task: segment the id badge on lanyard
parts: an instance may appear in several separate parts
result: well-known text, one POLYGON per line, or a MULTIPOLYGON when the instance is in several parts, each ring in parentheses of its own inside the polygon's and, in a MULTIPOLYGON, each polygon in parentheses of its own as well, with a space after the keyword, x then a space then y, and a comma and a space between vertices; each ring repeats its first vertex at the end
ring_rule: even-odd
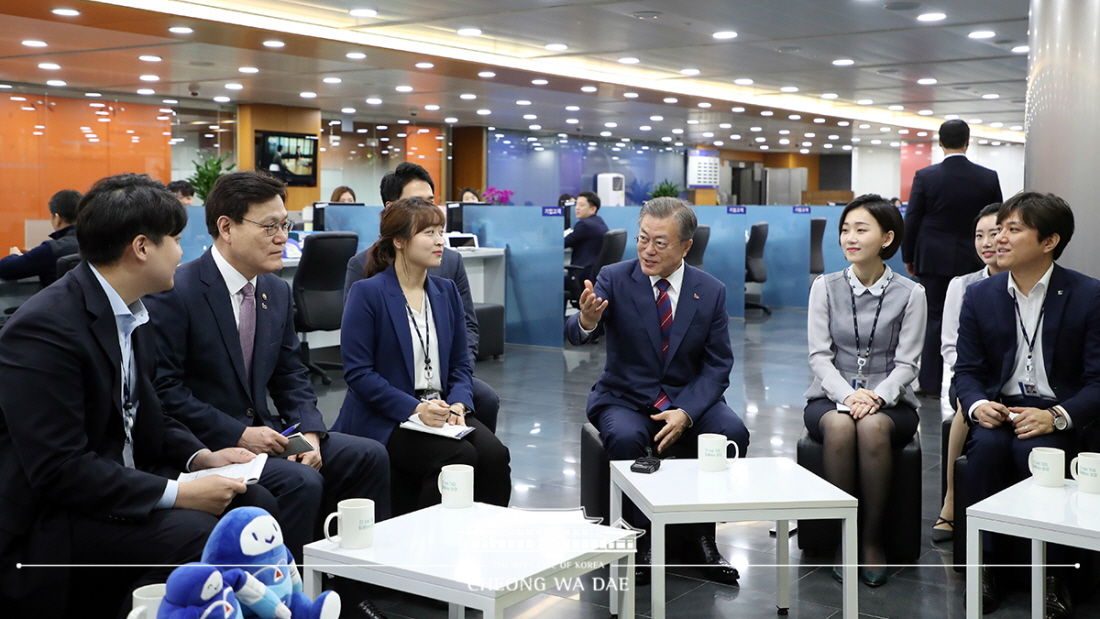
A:
POLYGON ((852 387, 857 390, 862 389, 868 389, 868 379, 863 373, 863 369, 868 360, 863 357, 857 357, 858 368, 857 375, 852 380, 852 387))

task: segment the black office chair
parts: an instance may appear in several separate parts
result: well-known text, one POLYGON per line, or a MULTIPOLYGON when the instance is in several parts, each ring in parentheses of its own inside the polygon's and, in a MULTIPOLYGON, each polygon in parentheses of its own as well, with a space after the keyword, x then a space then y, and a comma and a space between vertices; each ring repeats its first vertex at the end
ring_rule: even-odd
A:
MULTIPOLYGON (((616 263, 622 260, 626 244, 626 229, 612 229, 605 233, 601 250, 596 262, 592 266, 588 277, 595 282, 600 270, 607 265, 616 263)), ((584 288, 584 277, 583 273, 584 267, 577 265, 566 265, 565 270, 567 279, 566 290, 566 300, 575 308, 579 308, 580 295, 584 288)))
POLYGON ((344 287, 347 264, 357 251, 358 235, 353 232, 318 232, 305 237, 299 266, 294 276, 292 288, 295 306, 295 329, 300 335, 302 360, 311 373, 320 376, 324 385, 331 385, 331 380, 325 373, 324 368, 343 369, 339 363, 316 363, 310 360, 310 350, 304 334, 315 331, 330 331, 340 329, 344 303, 344 287))
POLYGON ((698 225, 693 239, 693 243, 686 256, 685 260, 689 265, 705 271, 703 264, 704 255, 709 242, 710 230, 710 225, 698 225))
POLYGON ((60 279, 79 264, 81 258, 79 253, 63 256, 56 261, 56 279, 60 279))
MULTIPOLYGON (((749 239, 746 244, 746 272, 745 279, 746 283, 763 283, 767 281, 767 272, 763 254, 768 234, 768 222, 758 222, 751 226, 749 239)), ((756 294, 751 294, 746 291, 745 309, 760 309, 770 316, 771 310, 762 304, 762 293, 756 294)))
POLYGON ((825 269, 823 255, 822 244, 826 226, 827 218, 812 218, 810 224, 810 276, 811 282, 819 275, 824 273, 825 269))

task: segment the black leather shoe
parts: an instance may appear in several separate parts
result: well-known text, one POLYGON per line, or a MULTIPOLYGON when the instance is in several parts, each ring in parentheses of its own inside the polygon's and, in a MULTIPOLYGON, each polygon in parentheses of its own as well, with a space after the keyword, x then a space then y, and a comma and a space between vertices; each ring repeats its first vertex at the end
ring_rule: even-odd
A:
POLYGON ((700 569, 704 578, 717 583, 736 586, 738 584, 739 572, 725 560, 717 549, 715 538, 710 535, 703 535, 699 537, 698 563, 703 566, 700 569))
POLYGON ((364 599, 356 605, 352 616, 362 619, 387 619, 386 615, 381 611, 368 599, 364 599))
POLYGON ((1046 582, 1045 619, 1065 619, 1071 617, 1073 613, 1073 606, 1068 587, 1063 579, 1053 576, 1048 576, 1046 582))
POLYGON ((873 570, 861 567, 858 571, 859 580, 865 585, 873 588, 882 586, 887 583, 888 578, 886 570, 873 570))
POLYGON ((999 606, 1003 598, 1003 596, 997 585, 996 578, 988 568, 982 567, 982 606, 983 614, 988 614, 994 612, 999 606))
POLYGON ((651 551, 648 547, 639 551, 635 557, 635 586, 638 587, 649 585, 651 582, 652 572, 651 568, 652 558, 651 551))

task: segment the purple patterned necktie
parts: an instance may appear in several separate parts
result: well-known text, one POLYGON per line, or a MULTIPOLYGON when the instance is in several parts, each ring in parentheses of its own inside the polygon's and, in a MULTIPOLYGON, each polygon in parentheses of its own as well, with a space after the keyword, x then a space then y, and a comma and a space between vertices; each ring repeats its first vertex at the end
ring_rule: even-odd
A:
POLYGON ((241 288, 243 299, 240 307, 239 328, 239 335, 244 364, 247 378, 250 380, 251 369, 255 337, 256 317, 255 286, 250 282, 241 288))
MULTIPOLYGON (((660 324, 659 323, 662 340, 662 357, 667 356, 673 319, 672 305, 667 291, 671 284, 665 279, 661 279, 655 284, 659 291, 656 301, 660 324)), ((665 411, 671 404, 670 400, 662 389, 653 405, 657 410, 665 411)))

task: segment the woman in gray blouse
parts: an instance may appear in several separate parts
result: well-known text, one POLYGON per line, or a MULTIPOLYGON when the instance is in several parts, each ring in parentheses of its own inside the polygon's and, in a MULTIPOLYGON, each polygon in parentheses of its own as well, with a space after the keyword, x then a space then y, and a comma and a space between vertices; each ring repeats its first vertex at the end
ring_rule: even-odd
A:
MULTIPOLYGON (((927 308, 924 287, 892 271, 884 262, 902 245, 904 223, 897 208, 876 194, 860 196, 845 208, 841 217, 839 242, 851 266, 842 271, 823 275, 816 279, 810 291, 808 319, 809 362, 816 378, 807 392, 804 419, 810 436, 824 444, 825 478, 860 500, 860 580, 871 587, 886 583, 885 558, 882 529, 892 470, 892 447, 906 444, 918 429, 917 401, 910 384, 916 377, 924 338, 927 308)), ((834 577, 840 580, 840 569, 834 569, 834 577)))

